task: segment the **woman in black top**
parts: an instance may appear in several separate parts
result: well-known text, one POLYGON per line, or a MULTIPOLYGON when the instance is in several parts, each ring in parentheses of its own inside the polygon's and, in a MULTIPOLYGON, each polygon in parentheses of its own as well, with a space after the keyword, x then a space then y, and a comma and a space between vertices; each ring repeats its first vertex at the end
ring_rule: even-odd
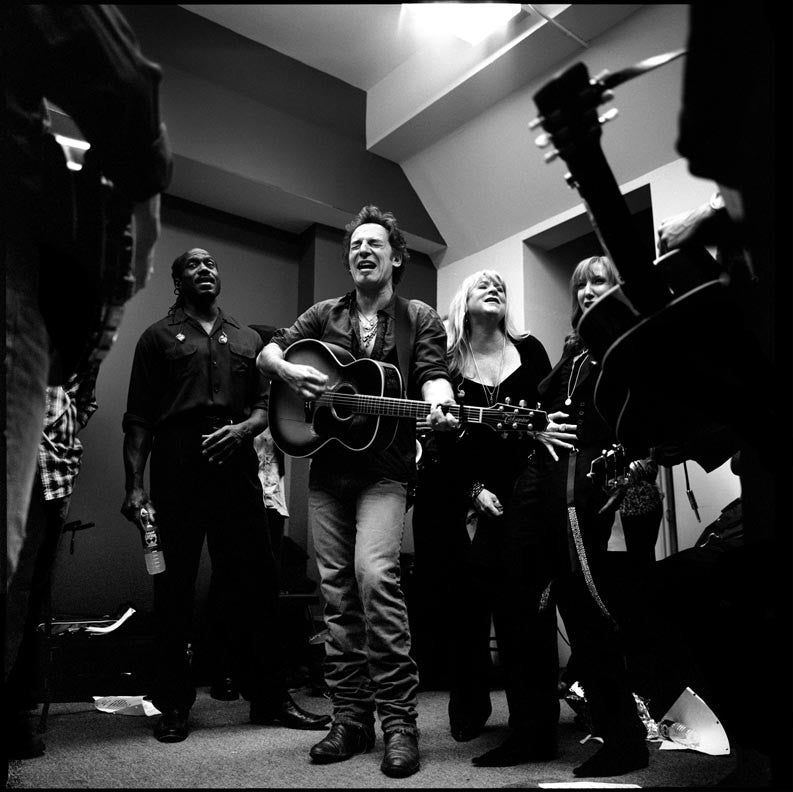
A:
MULTIPOLYGON (((448 446, 442 456, 455 481, 457 494, 448 542, 452 624, 449 716, 452 736, 462 742, 478 736, 490 714, 491 659, 490 654, 491 616, 498 632, 499 614, 495 612, 494 594, 502 571, 503 512, 517 475, 532 448, 532 439, 524 432, 500 433, 487 426, 471 423, 457 441, 438 438, 448 446)), ((467 277, 451 302, 447 325, 449 363, 456 399, 466 407, 488 407, 505 402, 517 406, 522 400, 530 408, 536 407, 538 382, 550 371, 550 361, 542 344, 533 336, 518 331, 509 314, 506 284, 498 272, 486 269, 467 277)))
MULTIPOLYGON (((479 766, 507 766, 534 761, 546 761, 556 755, 559 709, 555 604, 559 607, 577 661, 596 736, 604 739, 603 747, 573 773, 584 777, 617 775, 647 766, 646 734, 626 679, 624 659, 615 634, 615 625, 596 585, 605 556, 614 517, 613 507, 601 512, 609 497, 587 477, 592 461, 616 441, 613 432, 595 409, 593 395, 599 369, 575 331, 566 338, 562 358, 538 386, 542 407, 554 418, 549 430, 576 431, 575 452, 559 443, 548 444, 546 432, 536 435, 550 453, 538 447, 517 479, 505 519, 504 563, 506 573, 501 593, 508 616, 498 630, 512 732, 503 744, 472 761, 479 766), (575 512, 567 510, 572 492, 575 512)), ((595 300, 617 282, 617 272, 606 257, 592 257, 579 262, 570 281, 574 325, 595 300)))

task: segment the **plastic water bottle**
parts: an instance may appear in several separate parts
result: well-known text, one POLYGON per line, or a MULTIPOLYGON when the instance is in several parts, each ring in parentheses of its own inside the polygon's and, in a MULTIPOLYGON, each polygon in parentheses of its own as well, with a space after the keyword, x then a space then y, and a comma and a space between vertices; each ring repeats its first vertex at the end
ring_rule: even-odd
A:
POLYGON ((151 575, 157 574, 165 571, 166 566, 163 552, 161 548, 159 536, 156 526, 149 511, 144 507, 142 507, 139 516, 139 523, 141 528, 144 551, 144 555, 147 571, 151 575))
POLYGON ((692 749, 698 747, 699 743, 699 734, 694 730, 677 721, 663 720, 658 725, 658 731, 660 736, 666 739, 692 749))

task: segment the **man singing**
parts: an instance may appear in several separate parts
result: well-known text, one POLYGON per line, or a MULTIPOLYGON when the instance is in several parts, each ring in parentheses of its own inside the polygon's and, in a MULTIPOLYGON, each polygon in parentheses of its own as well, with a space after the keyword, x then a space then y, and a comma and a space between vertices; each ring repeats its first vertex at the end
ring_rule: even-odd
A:
MULTIPOLYGON (((408 777, 420 768, 416 709, 418 672, 411 655, 406 605, 399 581, 399 558, 402 540, 407 485, 415 477, 415 421, 400 421, 394 441, 383 451, 353 451, 331 441, 313 455, 309 485, 309 516, 324 600, 327 629, 325 675, 333 700, 333 724, 328 735, 309 751, 315 763, 340 762, 374 747, 374 711, 380 719, 386 748, 381 770, 391 777, 408 777)), ((366 357, 403 366, 408 394, 417 393, 430 404, 429 423, 438 430, 457 426, 457 419, 439 406, 455 403, 445 359, 446 335, 438 314, 423 301, 402 299, 394 293, 409 258, 406 242, 393 214, 366 205, 346 228, 343 259, 353 281, 353 290, 340 298, 321 301, 304 312, 291 327, 278 331, 257 358, 260 371, 285 383, 303 400, 316 400, 326 389, 327 375, 312 366, 295 364, 284 358, 284 351, 299 339, 326 340, 349 351, 355 359, 366 357), (398 360, 400 347, 407 360, 398 360)))

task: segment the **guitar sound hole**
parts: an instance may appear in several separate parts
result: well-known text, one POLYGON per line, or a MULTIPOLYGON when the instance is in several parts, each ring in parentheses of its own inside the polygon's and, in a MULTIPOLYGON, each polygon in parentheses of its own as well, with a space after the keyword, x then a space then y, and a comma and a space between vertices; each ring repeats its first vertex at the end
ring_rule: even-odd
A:
POLYGON ((334 396, 332 410, 335 416, 340 420, 347 420, 355 414, 351 411, 352 401, 349 406, 345 404, 344 396, 353 396, 357 395, 355 389, 348 383, 341 383, 334 391, 334 396), (336 398, 339 396, 343 397, 340 399, 336 398))

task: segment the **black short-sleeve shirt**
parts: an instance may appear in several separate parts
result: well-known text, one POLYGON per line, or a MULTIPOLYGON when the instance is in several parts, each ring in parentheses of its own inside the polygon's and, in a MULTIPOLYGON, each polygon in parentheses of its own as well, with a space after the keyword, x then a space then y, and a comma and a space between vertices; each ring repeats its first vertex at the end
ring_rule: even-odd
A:
POLYGON ((165 423, 204 413, 223 414, 238 422, 248 417, 254 408, 268 409, 269 380, 256 368, 256 358, 263 345, 260 334, 221 311, 210 334, 180 308, 144 331, 137 344, 130 378, 127 406, 123 419, 124 431, 134 422, 154 432, 165 423))

